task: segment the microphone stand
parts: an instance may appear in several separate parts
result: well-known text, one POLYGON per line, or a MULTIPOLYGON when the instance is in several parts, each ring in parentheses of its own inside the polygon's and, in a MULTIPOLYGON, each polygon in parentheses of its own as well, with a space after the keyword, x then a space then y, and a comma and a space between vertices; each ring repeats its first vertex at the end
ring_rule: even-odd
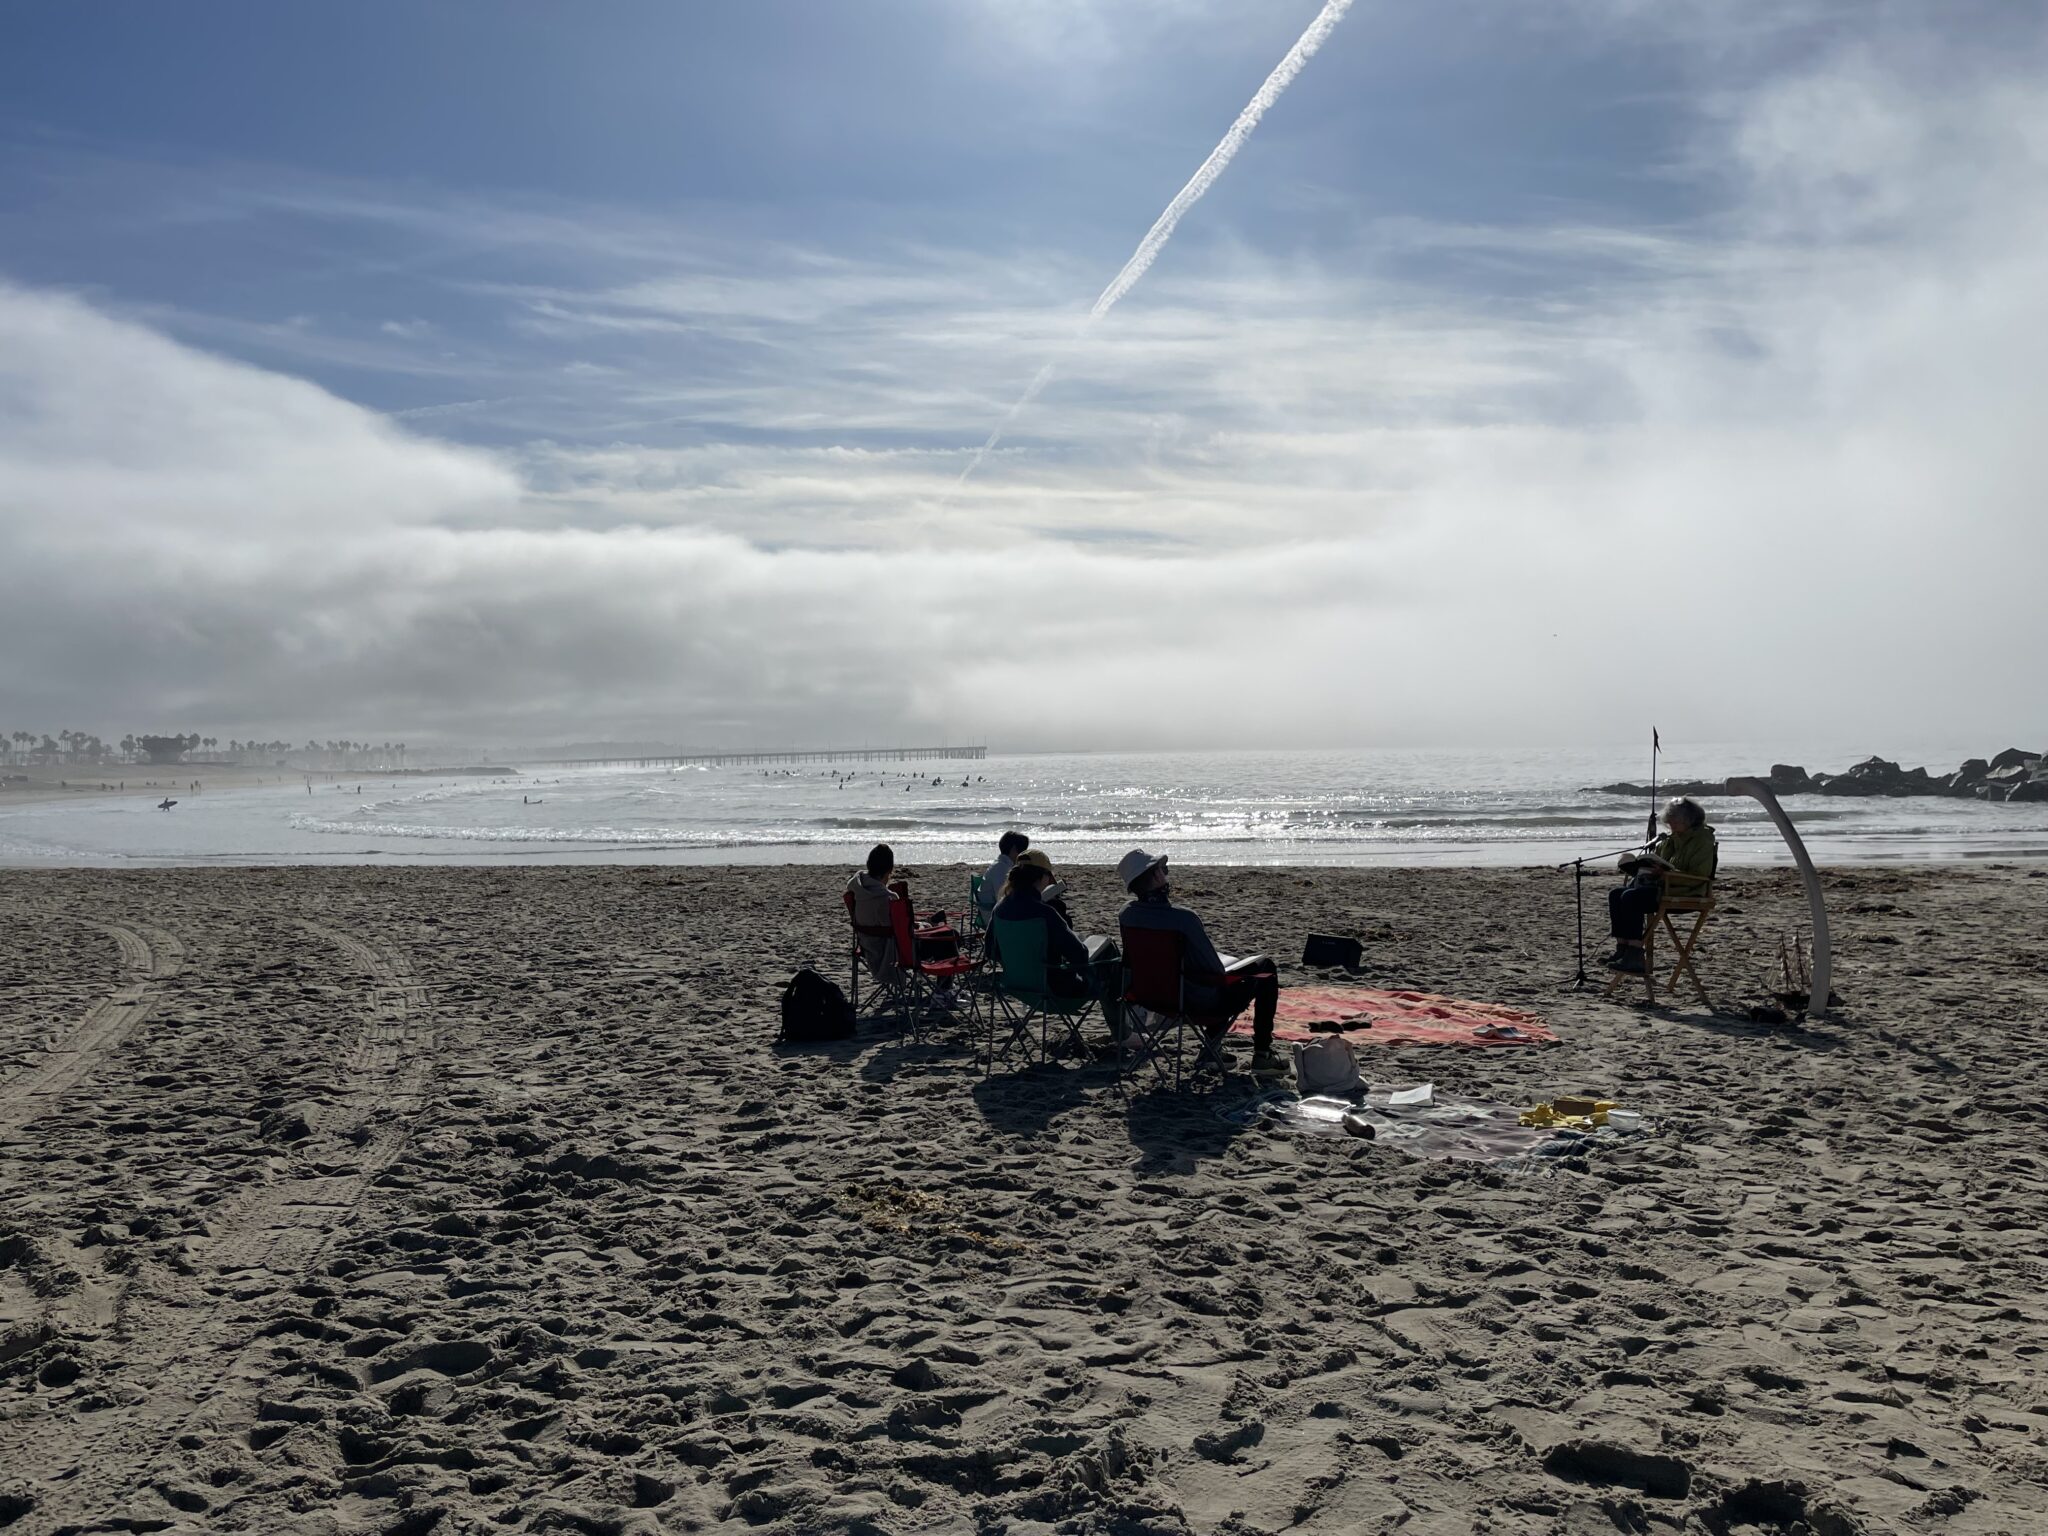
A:
POLYGON ((1588 858, 1598 861, 1640 851, 1651 844, 1645 843, 1616 849, 1606 853, 1577 857, 1554 866, 1559 871, 1569 868, 1574 872, 1574 882, 1577 934, 1576 950, 1577 958, 1576 974, 1570 984, 1570 990, 1585 991, 1589 984, 1584 961, 1584 933, 1583 890, 1584 868, 1588 858))

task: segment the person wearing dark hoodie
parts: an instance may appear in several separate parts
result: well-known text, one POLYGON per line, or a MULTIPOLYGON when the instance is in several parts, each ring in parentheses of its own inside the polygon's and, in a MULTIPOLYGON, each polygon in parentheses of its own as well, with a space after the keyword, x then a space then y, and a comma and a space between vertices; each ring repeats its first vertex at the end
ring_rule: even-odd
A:
POLYGON ((1020 852, 1007 877, 992 917, 995 922, 1040 922, 1045 928, 1046 981, 1049 990, 1062 997, 1077 998, 1101 996, 1103 970, 1115 957, 1114 946, 1104 937, 1085 941, 1073 931, 1060 905, 1046 900, 1043 893, 1053 880, 1054 870, 1048 857, 1038 850, 1020 852))
POLYGON ((1667 831, 1645 854, 1622 859, 1621 872, 1629 876, 1628 882, 1609 891, 1610 928, 1617 947, 1604 963, 1611 969, 1639 975, 1645 971, 1644 927, 1647 919, 1656 912, 1662 899, 1667 870, 1687 878, 1674 883, 1676 895, 1701 894, 1718 871, 1718 849, 1715 834, 1707 824, 1704 809, 1689 797, 1671 800, 1662 818, 1667 831))
POLYGON ((1285 1070, 1285 1064, 1272 1048, 1279 992, 1278 965, 1264 954, 1226 962, 1214 947, 1198 914, 1171 903, 1167 857, 1133 849, 1119 862, 1118 874, 1133 898, 1119 916, 1120 928, 1172 931, 1183 938, 1183 993, 1190 1014, 1208 1024, 1212 1044, 1228 1031, 1231 1023, 1249 1006, 1254 1014, 1253 1072, 1267 1073, 1285 1070))

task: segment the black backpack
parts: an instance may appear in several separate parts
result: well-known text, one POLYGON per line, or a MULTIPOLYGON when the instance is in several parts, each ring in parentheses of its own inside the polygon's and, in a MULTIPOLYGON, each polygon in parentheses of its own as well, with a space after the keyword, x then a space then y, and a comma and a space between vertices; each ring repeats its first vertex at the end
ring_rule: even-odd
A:
POLYGON ((855 1013, 842 989, 809 966, 799 970, 785 988, 781 1000, 781 1027, 778 1042, 800 1044, 849 1039, 855 1035, 855 1013))

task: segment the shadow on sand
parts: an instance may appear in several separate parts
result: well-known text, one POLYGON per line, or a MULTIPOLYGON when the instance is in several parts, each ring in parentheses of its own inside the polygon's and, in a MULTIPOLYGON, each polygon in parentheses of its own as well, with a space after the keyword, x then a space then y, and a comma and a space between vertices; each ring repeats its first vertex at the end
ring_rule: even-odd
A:
POLYGON ((1140 1173, 1195 1173, 1203 1161, 1221 1156, 1234 1140, 1258 1124, 1255 1117, 1233 1116, 1272 1090, 1270 1085, 1248 1076, 1232 1075, 1219 1079, 1207 1078, 1176 1091, 1165 1086, 1135 1087, 1126 1100, 1126 1121, 1131 1142, 1140 1154, 1140 1173))
POLYGON ((1624 1005, 1648 1023, 1667 1026, 1680 1025, 1704 1033, 1745 1040, 1779 1040, 1792 1047, 1823 1053, 1844 1049, 1848 1043, 1838 1031, 1824 1025, 1756 1021, 1732 1014, 1660 1004, 1654 1007, 1636 1002, 1624 1005))

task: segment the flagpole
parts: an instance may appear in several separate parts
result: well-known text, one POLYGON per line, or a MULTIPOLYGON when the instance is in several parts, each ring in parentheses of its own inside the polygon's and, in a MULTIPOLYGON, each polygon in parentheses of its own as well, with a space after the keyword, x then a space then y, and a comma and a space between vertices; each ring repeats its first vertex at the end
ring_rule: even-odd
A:
POLYGON ((1653 766, 1648 814, 1646 822, 1646 840, 1654 840, 1656 836, 1657 816, 1656 808, 1658 761, 1660 750, 1660 742, 1657 730, 1653 725, 1653 766))

